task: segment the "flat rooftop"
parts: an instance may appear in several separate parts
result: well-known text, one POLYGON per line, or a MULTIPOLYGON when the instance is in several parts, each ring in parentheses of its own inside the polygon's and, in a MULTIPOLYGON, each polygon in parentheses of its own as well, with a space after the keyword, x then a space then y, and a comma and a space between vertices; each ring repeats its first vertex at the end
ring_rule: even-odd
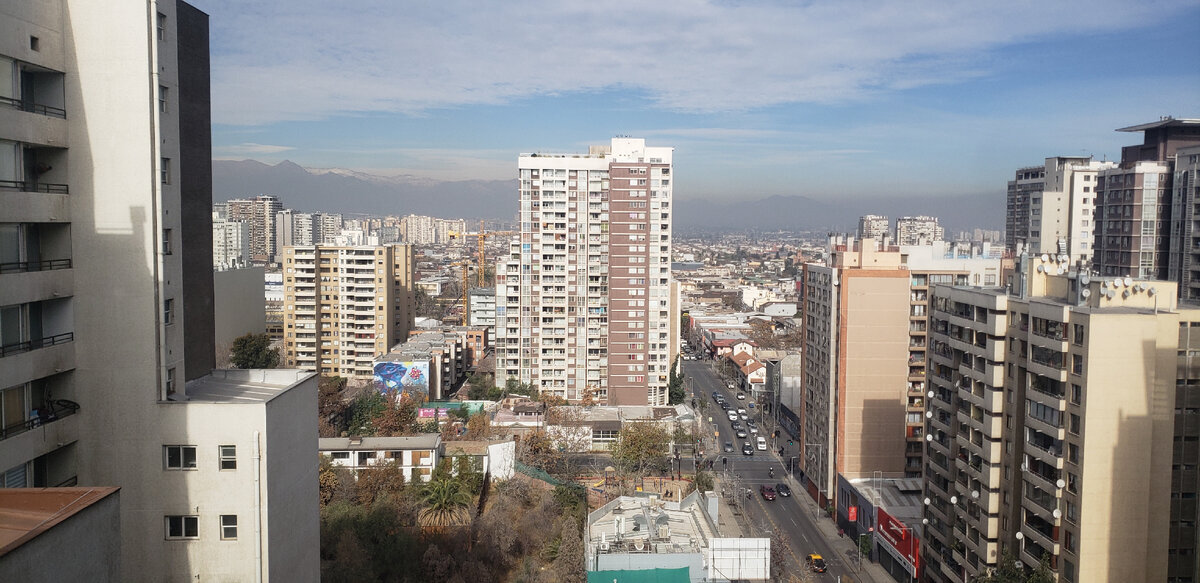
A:
POLYGON ((210 374, 186 383, 184 397, 174 399, 180 401, 214 403, 264 403, 315 375, 315 372, 296 369, 214 369, 210 374))
POLYGON ((587 536, 589 545, 609 544, 612 553, 632 551, 639 542, 645 552, 660 553, 695 553, 711 546, 711 541, 717 535, 701 504, 698 495, 689 495, 682 504, 643 497, 621 496, 590 514, 587 536), (666 530, 660 531, 659 526, 665 526, 666 530))
POLYGON ((320 438, 318 447, 319 451, 346 451, 418 450, 431 449, 436 449, 440 442, 440 434, 423 434, 415 436, 382 437, 342 438, 320 438))
POLYGON ((70 487, 66 488, 0 488, 0 558, 58 524, 119 490, 115 487, 70 487))

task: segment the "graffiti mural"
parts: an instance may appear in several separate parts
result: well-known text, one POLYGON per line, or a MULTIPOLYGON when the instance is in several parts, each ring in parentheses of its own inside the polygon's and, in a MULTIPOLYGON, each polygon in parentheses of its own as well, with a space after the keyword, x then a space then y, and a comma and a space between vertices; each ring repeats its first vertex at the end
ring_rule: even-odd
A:
POLYGON ((377 389, 384 394, 390 394, 420 396, 427 398, 429 389, 429 361, 405 361, 403 362, 376 362, 374 366, 374 381, 377 389))

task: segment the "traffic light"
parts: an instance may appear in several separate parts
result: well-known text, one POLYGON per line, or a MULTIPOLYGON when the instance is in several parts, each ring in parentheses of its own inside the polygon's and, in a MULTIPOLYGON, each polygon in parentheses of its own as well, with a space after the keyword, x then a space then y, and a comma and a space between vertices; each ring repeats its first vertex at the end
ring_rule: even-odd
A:
POLYGON ((793 445, 793 442, 790 438, 788 441, 788 445, 790 446, 793 445))

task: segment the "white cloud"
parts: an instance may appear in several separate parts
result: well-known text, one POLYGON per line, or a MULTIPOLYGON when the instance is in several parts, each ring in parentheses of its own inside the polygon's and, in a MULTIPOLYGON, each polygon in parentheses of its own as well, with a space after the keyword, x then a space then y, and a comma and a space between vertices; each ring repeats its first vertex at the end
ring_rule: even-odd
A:
POLYGON ((503 103, 515 98, 622 87, 641 91, 663 109, 692 112, 737 111, 797 102, 829 103, 867 99, 880 93, 959 81, 988 73, 982 57, 1002 46, 1052 37, 1133 28, 1164 21, 1194 2, 1183 0, 1135 3, 1119 0, 1044 2, 837 1, 794 3, 686 0, 660 3, 623 0, 584 3, 549 0, 502 2, 427 2, 296 0, 197 0, 199 7, 211 14, 214 121, 221 124, 256 125, 286 120, 321 120, 335 115, 381 112, 420 113, 431 108, 503 103))

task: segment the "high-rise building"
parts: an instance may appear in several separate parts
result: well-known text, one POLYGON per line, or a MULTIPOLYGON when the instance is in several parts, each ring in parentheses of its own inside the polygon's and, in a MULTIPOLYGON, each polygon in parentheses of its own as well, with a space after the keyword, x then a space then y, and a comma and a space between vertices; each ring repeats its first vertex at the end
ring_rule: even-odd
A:
POLYGON ((275 196, 269 195, 260 195, 252 199, 234 199, 226 202, 226 220, 243 221, 249 225, 249 248, 251 261, 256 264, 269 264, 275 261, 274 257, 276 252, 276 214, 283 210, 281 201, 275 196))
POLYGON ((1097 175, 1100 171, 1115 167, 1116 163, 1093 160, 1090 156, 1060 157, 1045 158, 1045 165, 1018 169, 1014 180, 1008 182, 1010 250, 1039 254, 1067 255, 1073 260, 1091 261, 1092 253, 1097 175))
POLYGON ((215 211, 212 216, 213 258, 213 268, 219 270, 235 269, 249 266, 250 262, 249 246, 249 224, 243 221, 230 221, 220 218, 215 211))
POLYGON ((870 239, 886 243, 890 238, 890 223, 888 217, 879 215, 865 215, 859 218, 858 229, 858 239, 870 239))
POLYGON ((1164 118, 1158 121, 1119 129, 1124 132, 1144 132, 1143 144, 1123 148, 1120 166, 1102 171, 1097 178, 1095 250, 1093 260, 1095 270, 1100 274, 1180 281, 1182 277, 1183 245, 1192 246, 1192 242, 1183 240, 1185 226, 1195 213, 1190 207, 1174 206, 1172 199, 1172 182, 1177 151, 1181 148, 1200 145, 1200 119, 1182 119, 1164 118), (1184 216, 1173 216, 1175 210, 1181 211, 1184 216))
POLYGON ((870 477, 881 471, 885 477, 917 477, 921 476, 926 391, 927 323, 928 290, 935 285, 998 285, 1007 261, 980 248, 969 252, 942 241, 929 245, 881 247, 873 240, 848 241, 835 238, 831 241, 829 266, 806 264, 802 319, 805 327, 804 394, 801 441, 806 447, 803 465, 828 497, 838 474, 847 479, 870 477))
POLYGON ((642 139, 614 138, 609 146, 593 146, 587 154, 522 154, 519 159, 521 234, 497 266, 496 382, 502 385, 509 377, 571 401, 580 401, 587 390, 598 400, 613 405, 666 404, 669 358, 678 333, 672 326, 670 273, 672 176, 672 147, 647 147, 642 139))
POLYGON ((99 3, 83 0, 0 1, 0 205, 0 399, 4 426, 0 434, 0 486, 114 486, 120 488, 120 580, 253 579, 316 580, 319 527, 315 470, 304 462, 316 440, 315 430, 294 420, 315 414, 315 379, 296 370, 214 372, 214 338, 208 16, 183 2, 99 3))
POLYGON ((1200 241, 1195 241, 1200 235, 1200 212, 1196 209, 1200 201, 1200 146, 1177 149, 1172 198, 1172 233, 1170 242, 1173 259, 1168 274, 1169 279, 1180 281, 1180 298, 1188 300, 1200 300, 1200 241))
POLYGON ((937 217, 925 216, 908 216, 897 218, 895 232, 897 245, 917 245, 928 244, 934 241, 940 241, 944 239, 944 229, 939 225, 937 217))
POLYGON ((342 247, 326 246, 286 247, 281 257, 284 281, 284 339, 283 362, 287 366, 317 371, 323 375, 368 380, 372 378, 374 359, 408 336, 414 321, 413 290, 415 263, 413 247, 408 245, 342 247))
POLYGON ((1196 507, 1180 501, 1196 497, 1196 467, 1197 413, 1199 368, 1190 356, 1200 344, 1200 310, 1177 304, 1175 283, 1094 276, 1076 272, 1067 258, 1043 255, 1021 260, 1006 290, 937 286, 931 292, 929 391, 925 485, 925 531, 922 558, 929 581, 967 581, 995 566, 1005 552, 1030 567, 1046 558, 1061 582, 1195 580, 1196 507))

